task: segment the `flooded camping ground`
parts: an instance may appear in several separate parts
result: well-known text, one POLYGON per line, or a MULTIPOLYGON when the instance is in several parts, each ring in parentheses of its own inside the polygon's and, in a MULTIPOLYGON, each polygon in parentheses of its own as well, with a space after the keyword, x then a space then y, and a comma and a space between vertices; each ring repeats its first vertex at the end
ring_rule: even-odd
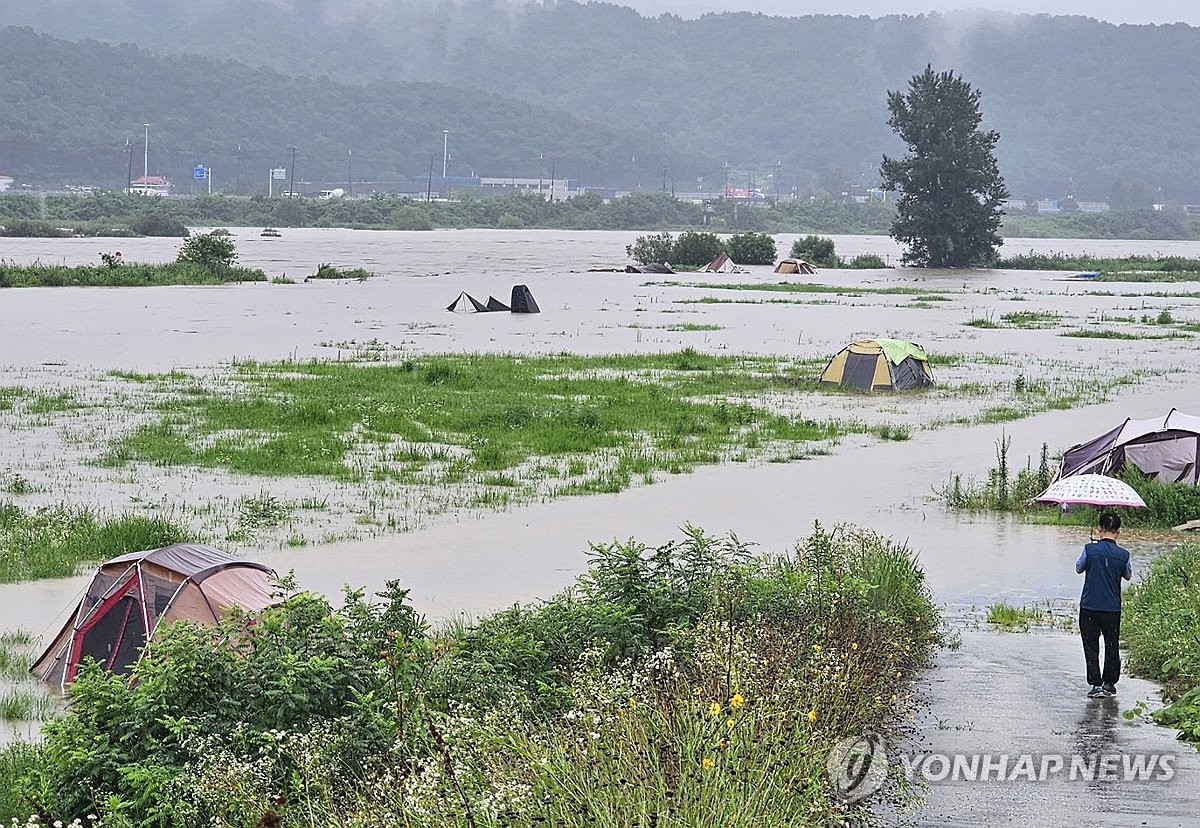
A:
MULTIPOLYGON (((162 516, 223 547, 295 574, 301 586, 336 596, 345 583, 373 591, 398 578, 419 610, 436 619, 472 615, 550 596, 583 572, 591 543, 634 538, 660 543, 690 524, 780 553, 821 525, 849 522, 907 542, 918 555, 934 598, 961 637, 961 648, 944 651, 919 688, 926 707, 913 726, 913 744, 942 748, 1069 750, 1089 733, 1123 749, 1180 753, 1170 798, 1131 797, 1173 825, 1197 810, 1196 755, 1180 752, 1165 729, 1109 718, 1080 719, 1081 662, 1075 637, 1054 629, 1021 636, 977 629, 989 603, 1071 605, 1080 587, 1072 565, 1088 530, 945 510, 937 494, 954 474, 979 478, 995 463, 997 439, 1010 438, 1013 463, 1036 465, 1043 443, 1056 453, 1125 419, 1200 408, 1194 334, 1200 322, 1200 293, 1187 283, 1095 283, 1054 272, 828 271, 782 280, 764 266, 747 274, 648 275, 590 271, 620 261, 633 233, 286 230, 275 240, 235 229, 240 263, 295 281, 215 287, 20 289, 0 296, 0 485, 20 508, 64 506, 110 516, 130 512, 162 516), (936 387, 910 395, 862 395, 816 389, 812 383, 832 354, 856 338, 913 339, 930 353, 936 387), (541 314, 456 314, 444 308, 462 292, 505 299, 515 284, 528 285, 541 314), (475 442, 458 439, 462 426, 434 390, 469 385, 475 442), (321 261, 380 274, 364 281, 302 281, 321 261), (406 433, 389 416, 421 409, 438 439, 406 433), (546 430, 546 422, 571 423, 594 438, 576 447, 546 430), (626 401, 598 414, 578 401, 607 395, 626 401), (320 390, 297 412, 292 395, 298 382, 320 390), (484 469, 461 460, 491 450, 484 469), (677 424, 656 433, 649 420, 677 424)), ((1081 786, 1036 787, 1044 801, 1005 798, 1005 786, 934 785, 927 802, 929 819, 966 824, 963 808, 1003 807, 1006 818, 1114 808, 1108 792, 1081 786)), ((75 576, 0 585, 0 629, 52 637, 87 579, 75 576)), ((68 264, 95 261, 96 239, 6 240, 5 258, 68 264)), ((1006 250, 1200 254, 1200 243, 1009 241, 1006 250)), ((168 261, 178 242, 122 239, 126 261, 168 261)), ((838 237, 839 252, 899 257, 888 238, 838 237)), ((1134 533, 1129 540, 1138 567, 1168 540, 1134 533)), ((1121 708, 1154 696, 1152 684, 1130 681, 1121 708)))

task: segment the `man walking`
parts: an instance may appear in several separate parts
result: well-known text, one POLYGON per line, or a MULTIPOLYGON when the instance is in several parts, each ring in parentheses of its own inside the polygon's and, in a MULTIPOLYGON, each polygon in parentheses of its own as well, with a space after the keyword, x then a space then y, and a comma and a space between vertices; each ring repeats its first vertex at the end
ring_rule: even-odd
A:
POLYGON ((1103 698, 1115 695, 1120 673, 1119 636, 1121 605, 1121 579, 1132 580, 1130 553, 1116 543, 1121 524, 1120 517, 1113 512, 1104 512, 1099 519, 1099 540, 1086 544, 1076 563, 1076 572, 1085 575, 1080 603, 1079 624, 1085 657, 1089 698, 1103 698), (1104 641, 1104 662, 1102 673, 1099 664, 1099 641, 1102 634, 1104 641))

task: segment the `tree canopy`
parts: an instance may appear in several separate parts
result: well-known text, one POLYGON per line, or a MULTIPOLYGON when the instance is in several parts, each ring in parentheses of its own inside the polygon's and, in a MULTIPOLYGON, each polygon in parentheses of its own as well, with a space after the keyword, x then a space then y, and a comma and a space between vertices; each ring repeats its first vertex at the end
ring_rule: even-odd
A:
POLYGON ((888 92, 889 125, 909 147, 907 156, 897 159, 884 156, 881 168, 884 188, 901 193, 890 234, 905 246, 904 263, 932 267, 960 267, 990 264, 1000 243, 1001 203, 1008 195, 994 155, 999 132, 981 130, 980 92, 951 71, 936 73, 929 64, 924 72, 911 78, 907 92, 888 92))

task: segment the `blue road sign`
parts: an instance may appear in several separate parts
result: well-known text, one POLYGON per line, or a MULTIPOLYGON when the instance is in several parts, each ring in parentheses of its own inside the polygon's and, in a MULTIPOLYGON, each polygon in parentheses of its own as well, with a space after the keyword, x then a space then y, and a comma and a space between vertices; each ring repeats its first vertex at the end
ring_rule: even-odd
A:
POLYGON ((209 170, 203 165, 195 166, 193 173, 194 179, 202 180, 208 177, 209 170))

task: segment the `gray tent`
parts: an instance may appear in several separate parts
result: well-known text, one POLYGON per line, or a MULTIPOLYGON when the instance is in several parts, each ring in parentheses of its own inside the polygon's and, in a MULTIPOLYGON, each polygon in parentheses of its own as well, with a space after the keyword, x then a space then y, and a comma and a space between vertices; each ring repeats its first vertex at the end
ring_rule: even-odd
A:
POLYGON ((1075 446, 1065 452, 1057 478, 1086 473, 1111 474, 1130 464, 1146 475, 1162 482, 1181 482, 1196 486, 1200 476, 1200 418, 1173 409, 1165 416, 1140 420, 1128 419, 1115 428, 1087 442, 1075 446))
POLYGON ((526 285, 513 285, 511 297, 511 309, 512 313, 518 313, 535 314, 541 312, 529 289, 526 285))
POLYGON ((216 549, 201 544, 178 544, 158 549, 132 553, 109 560, 98 568, 84 595, 59 634, 33 665, 31 672, 60 690, 73 680, 84 659, 93 659, 107 670, 124 674, 132 670, 147 644, 162 626, 181 620, 212 626, 233 606, 248 612, 259 611, 273 602, 272 569, 258 562, 236 558, 216 549))

